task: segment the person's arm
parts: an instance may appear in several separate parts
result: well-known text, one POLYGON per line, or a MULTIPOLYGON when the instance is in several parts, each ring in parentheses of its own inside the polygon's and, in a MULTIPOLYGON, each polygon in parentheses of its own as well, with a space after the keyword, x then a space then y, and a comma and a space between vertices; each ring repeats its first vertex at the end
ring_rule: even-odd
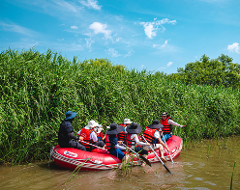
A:
POLYGON ((79 140, 80 137, 74 136, 73 133, 68 133, 68 137, 75 140, 79 140))
POLYGON ((135 139, 134 140, 136 143, 136 145, 146 146, 151 144, 139 141, 139 139, 137 135, 133 135, 135 136, 131 139, 135 139))
POLYGON ((105 134, 102 139, 104 141, 106 137, 106 134, 105 134))
POLYGON ((177 123, 170 119, 168 120, 168 124, 177 126, 182 127, 186 126, 185 125, 181 125, 177 123))
POLYGON ((93 131, 90 135, 90 139, 94 140, 93 141, 93 142, 97 142, 98 140, 97 134, 94 132, 93 131))
POLYGON ((159 143, 163 146, 169 151, 169 150, 165 143, 161 140, 161 136, 159 131, 156 130, 154 134, 154 136, 157 140, 158 138, 159 143))
POLYGON ((167 149, 167 151, 170 151, 167 146, 161 139, 162 138, 158 138, 159 143, 167 149))

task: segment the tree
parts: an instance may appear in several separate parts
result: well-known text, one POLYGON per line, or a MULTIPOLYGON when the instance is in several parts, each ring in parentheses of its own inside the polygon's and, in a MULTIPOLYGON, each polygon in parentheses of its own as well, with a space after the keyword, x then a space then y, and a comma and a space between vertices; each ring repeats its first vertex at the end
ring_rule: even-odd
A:
POLYGON ((186 84, 197 84, 204 85, 223 86, 228 87, 239 88, 240 86, 240 65, 236 63, 232 63, 233 59, 228 56, 223 54, 216 59, 211 59, 204 54, 200 59, 199 61, 189 63, 185 65, 185 68, 178 68, 178 73, 170 74, 170 78, 179 80, 183 80, 186 84))

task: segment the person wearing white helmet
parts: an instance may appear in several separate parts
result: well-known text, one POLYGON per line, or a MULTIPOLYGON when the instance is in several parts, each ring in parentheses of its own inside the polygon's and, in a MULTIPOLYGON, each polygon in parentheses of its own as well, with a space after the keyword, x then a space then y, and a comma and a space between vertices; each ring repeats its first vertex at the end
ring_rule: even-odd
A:
POLYGON ((86 143, 83 142, 80 143, 85 146, 86 150, 91 151, 93 148, 88 144, 87 143, 95 144, 94 145, 102 147, 106 144, 103 143, 103 141, 99 141, 98 143, 98 138, 96 132, 94 130, 95 127, 99 126, 99 124, 93 120, 92 120, 90 121, 89 121, 87 126, 86 126, 77 133, 80 137, 81 139, 79 140, 84 141, 88 142, 86 143))
POLYGON ((104 141, 106 137, 106 135, 103 135, 103 131, 102 133, 103 129, 103 127, 104 126, 100 125, 94 128, 94 129, 97 134, 98 140, 99 141, 104 141))

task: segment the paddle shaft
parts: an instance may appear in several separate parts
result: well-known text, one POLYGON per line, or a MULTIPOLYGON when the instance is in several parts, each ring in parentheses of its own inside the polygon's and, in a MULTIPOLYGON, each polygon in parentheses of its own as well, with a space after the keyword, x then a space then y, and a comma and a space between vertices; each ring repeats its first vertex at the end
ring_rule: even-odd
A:
MULTIPOLYGON (((166 144, 166 140, 163 133, 163 138, 164 142, 168 149, 169 149, 167 143, 166 144)), ((168 151, 170 158, 173 164, 173 161, 171 153, 168 151)))
POLYGON ((151 167, 151 165, 150 161, 146 158, 140 155, 135 151, 129 147, 126 146, 128 145, 123 144, 123 146, 124 146, 135 154, 140 158, 142 158, 143 161, 151 167))
MULTIPOLYGON (((165 165, 161 159, 154 150, 151 145, 149 145, 151 149, 154 153, 161 163, 170 174, 171 174, 170 170, 168 169, 166 165, 165 165)), ((146 143, 147 143, 147 142, 143 135, 142 136, 142 137, 146 143)))
POLYGON ((107 150, 103 148, 92 144, 85 141, 82 141, 80 140, 78 141, 89 145, 96 148, 107 151, 107 150))

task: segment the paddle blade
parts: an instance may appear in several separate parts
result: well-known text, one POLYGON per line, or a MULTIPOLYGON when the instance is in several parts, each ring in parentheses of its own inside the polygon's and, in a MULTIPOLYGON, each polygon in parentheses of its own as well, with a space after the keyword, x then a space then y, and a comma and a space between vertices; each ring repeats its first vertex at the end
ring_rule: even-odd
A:
POLYGON ((142 160, 148 165, 151 167, 152 167, 150 161, 146 158, 140 155, 139 155, 142 160))
POLYGON ((163 164, 163 165, 167 171, 171 174, 172 174, 168 168, 167 168, 165 164, 163 164))

